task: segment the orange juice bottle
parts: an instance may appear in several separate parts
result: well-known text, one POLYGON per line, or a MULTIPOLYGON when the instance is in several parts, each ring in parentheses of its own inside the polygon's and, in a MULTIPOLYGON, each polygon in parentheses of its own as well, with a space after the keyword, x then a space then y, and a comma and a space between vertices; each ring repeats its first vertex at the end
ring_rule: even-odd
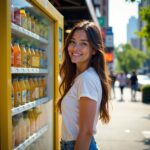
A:
POLYGON ((27 67, 30 68, 31 68, 32 62, 32 55, 30 47, 26 47, 27 57, 27 67))
POLYGON ((34 114, 32 109, 31 108, 28 112, 28 116, 30 121, 30 134, 32 135, 35 131, 35 119, 34 114))
POLYGON ((15 78, 14 80, 13 78, 13 82, 14 96, 14 107, 18 107, 20 105, 21 101, 21 91, 19 83, 17 78, 15 78))
POLYGON ((21 92, 21 105, 24 105, 26 103, 27 93, 26 86, 25 85, 24 78, 20 78, 19 81, 21 92))
POLYGON ((38 119, 39 115, 38 108, 36 106, 34 109, 33 107, 33 112, 35 120, 35 131, 38 131, 38 127, 39 129, 38 124, 38 119))
POLYGON ((19 127, 19 115, 15 115, 15 117, 14 115, 12 119, 13 131, 13 135, 14 147, 18 146, 20 143, 20 134, 18 129, 19 127))
POLYGON ((28 112, 26 110, 23 114, 24 120, 25 120, 26 128, 26 138, 29 138, 30 134, 30 121, 28 116, 28 112))
POLYGON ((32 54, 31 64, 32 68, 35 68, 36 66, 36 57, 34 48, 31 48, 31 56, 32 54))
POLYGON ((27 92, 27 97, 26 101, 27 103, 30 102, 30 85, 28 79, 29 78, 25 78, 25 84, 27 92))
POLYGON ((43 96, 44 86, 43 88, 42 82, 42 78, 40 77, 38 78, 39 84, 39 98, 42 98, 43 96))
POLYGON ((11 97, 12 109, 14 106, 14 91, 13 84, 11 84, 11 97))
POLYGON ((42 81, 43 91, 43 95, 44 97, 47 96, 47 91, 46 82, 46 78, 44 77, 42 77, 42 81))
POLYGON ((36 49, 35 52, 36 62, 35 66, 37 67, 35 68, 39 68, 40 64, 40 54, 38 49, 36 49))
POLYGON ((35 87, 34 82, 32 77, 30 77, 28 81, 29 81, 30 89, 30 101, 34 101, 35 99, 35 87))
POLYGON ((19 138, 20 136, 19 142, 22 143, 26 138, 26 132, 25 121, 23 117, 23 115, 21 112, 19 115, 19 124, 18 125, 19 135, 20 133, 19 138))
POLYGON ((34 77, 35 90, 35 99, 38 99, 39 97, 39 85, 38 81, 36 77, 34 77))
POLYGON ((21 48, 21 67, 27 67, 27 52, 24 45, 22 45, 21 48))
POLYGON ((13 44, 11 44, 11 66, 14 66, 14 51, 13 44))
POLYGON ((21 52, 20 47, 18 42, 15 43, 13 49, 14 47, 14 66, 17 67, 21 67, 21 52))

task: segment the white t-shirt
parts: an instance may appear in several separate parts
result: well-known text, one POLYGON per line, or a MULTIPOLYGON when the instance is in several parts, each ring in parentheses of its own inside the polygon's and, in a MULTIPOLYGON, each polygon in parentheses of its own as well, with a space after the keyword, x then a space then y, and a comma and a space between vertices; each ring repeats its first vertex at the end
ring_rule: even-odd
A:
POLYGON ((61 107, 62 113, 62 138, 65 142, 66 141, 76 140, 78 134, 79 128, 78 118, 79 116, 79 103, 80 97, 87 97, 97 102, 96 114, 95 116, 93 128, 93 132, 96 133, 96 127, 99 117, 99 113, 100 105, 102 97, 102 91, 101 82, 95 70, 91 67, 89 68, 78 76, 77 77, 74 82, 74 83, 68 92, 65 96, 62 101, 61 107))

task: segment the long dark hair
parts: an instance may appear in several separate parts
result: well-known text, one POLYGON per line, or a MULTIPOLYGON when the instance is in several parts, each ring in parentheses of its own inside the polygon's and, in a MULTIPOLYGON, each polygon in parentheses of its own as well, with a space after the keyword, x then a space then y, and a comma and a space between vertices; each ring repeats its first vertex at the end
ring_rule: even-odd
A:
POLYGON ((109 98, 110 86, 110 82, 107 70, 104 53, 104 47, 101 32, 100 28, 92 22, 87 21, 83 21, 75 25, 71 32, 66 39, 64 49, 64 60, 60 70, 60 73, 62 81, 59 88, 61 96, 61 97, 58 102, 58 106, 61 111, 61 103, 63 98, 69 90, 74 79, 75 79, 76 73, 76 65, 73 63, 72 63, 68 53, 68 46, 73 35, 76 30, 82 30, 86 32, 88 39, 89 43, 91 44, 92 48, 96 50, 96 54, 92 56, 90 63, 90 67, 91 66, 94 68, 98 75, 101 81, 102 87, 102 100, 100 110, 100 119, 101 119, 103 123, 108 123, 110 119, 109 110, 109 101, 108 103, 109 98))

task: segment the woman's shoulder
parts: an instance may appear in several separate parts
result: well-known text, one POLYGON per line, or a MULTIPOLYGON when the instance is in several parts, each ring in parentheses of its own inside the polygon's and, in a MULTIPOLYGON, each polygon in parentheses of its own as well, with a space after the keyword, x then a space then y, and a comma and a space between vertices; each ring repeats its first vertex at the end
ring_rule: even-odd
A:
POLYGON ((88 82, 91 82, 96 83, 100 82, 100 81, 99 77, 94 68, 91 67, 89 68, 85 71, 78 77, 78 81, 84 80, 88 82))

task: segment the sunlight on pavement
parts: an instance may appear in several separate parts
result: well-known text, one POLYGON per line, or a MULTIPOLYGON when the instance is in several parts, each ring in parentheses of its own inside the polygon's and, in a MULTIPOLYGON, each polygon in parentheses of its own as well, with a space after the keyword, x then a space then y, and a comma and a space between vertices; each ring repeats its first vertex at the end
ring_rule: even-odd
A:
POLYGON ((142 131, 143 136, 148 139, 150 139, 150 131, 142 131))
POLYGON ((130 131, 131 130, 127 129, 123 132, 128 133, 130 133, 130 131))

